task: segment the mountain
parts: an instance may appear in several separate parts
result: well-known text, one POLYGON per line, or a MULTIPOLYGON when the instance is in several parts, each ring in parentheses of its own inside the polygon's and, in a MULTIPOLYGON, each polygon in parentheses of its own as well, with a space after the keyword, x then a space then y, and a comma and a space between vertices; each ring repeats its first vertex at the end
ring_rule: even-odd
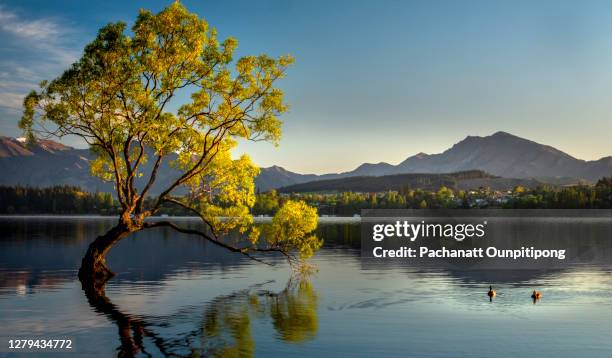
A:
POLYGON ((482 187, 488 187, 494 190, 508 190, 520 185, 527 187, 534 187, 541 183, 531 179, 513 179, 496 177, 479 170, 440 174, 422 174, 416 173, 379 176, 355 176, 333 179, 313 181, 279 188, 278 191, 283 193, 312 192, 323 192, 328 191, 341 192, 345 191, 366 192, 378 192, 392 190, 399 190, 405 187, 436 191, 442 186, 454 189, 470 189, 482 187))
MULTIPOLYGON (((398 174, 419 173, 438 174, 480 170, 497 177, 525 179, 533 178, 540 182, 559 184, 568 184, 582 181, 593 182, 604 176, 612 176, 612 157, 606 157, 593 161, 580 160, 550 146, 540 144, 502 131, 489 136, 469 136, 440 154, 419 153, 396 165, 382 162, 374 164, 366 163, 349 172, 319 175, 311 174, 298 174, 277 166, 262 168, 260 174, 255 181, 257 189, 262 191, 314 181, 354 177, 394 175, 398 174)), ((17 185, 47 186, 61 184, 76 185, 91 191, 112 191, 112 184, 103 182, 91 176, 89 170, 89 163, 93 157, 88 149, 77 149, 49 140, 41 140, 33 146, 25 146, 23 140, 0 136, 0 185, 17 185)), ((158 183, 151 192, 155 193, 179 174, 166 163, 161 168, 158 177, 158 183)), ((146 174, 152 164, 150 160, 144 168, 146 174)), ((142 178, 136 185, 142 185, 142 178)))
POLYGON ((89 163, 92 157, 89 150, 76 149, 48 140, 40 140, 34 145, 26 146, 24 140, 0 136, 0 184, 7 185, 13 185, 18 184, 45 187, 55 185, 75 185, 93 191, 107 191, 112 190, 112 185, 103 182, 91 176, 89 170, 89 163))
MULTIPOLYGON (((56 185, 75 185, 89 191, 113 191, 113 183, 104 182, 90 174, 90 162, 94 157, 88 149, 78 149, 48 140, 38 140, 36 144, 26 146, 25 140, 21 138, 0 137, 0 185, 24 185, 44 187, 56 185)), ((306 175, 294 173, 277 166, 263 168, 255 181, 258 190, 265 191, 283 186, 310 181, 318 179, 318 175, 306 175)), ((163 186, 168 185, 171 180, 178 177, 178 172, 167 165, 167 160, 158 172, 157 185, 150 190, 154 194, 161 191, 163 186)), ((151 170, 152 160, 144 165, 144 172, 147 173, 151 170)), ((144 179, 136 180, 137 187, 142 187, 144 179)))
POLYGON ((431 155, 418 155, 408 158, 394 168, 394 172, 416 172, 439 173, 452 172, 471 169, 479 169, 495 175, 514 178, 549 177, 568 177, 580 179, 595 180, 612 173, 612 166, 599 168, 595 168, 594 162, 580 160, 550 146, 544 145, 503 132, 498 132, 490 136, 483 137, 469 136, 442 153, 431 155))
MULTIPOLYGON (((361 165, 352 171, 335 174, 327 174, 319 176, 315 180, 322 180, 362 176, 380 176, 411 173, 450 173, 474 170, 480 170, 500 177, 525 179, 534 178, 542 182, 557 184, 571 184, 581 182, 593 182, 604 176, 612 176, 612 157, 606 157, 593 161, 580 160, 550 146, 541 144, 504 132, 497 132, 492 135, 483 137, 477 136, 469 136, 440 154, 431 154, 419 153, 396 165, 382 162, 376 164, 366 163, 361 165)), ((293 175, 295 185, 309 181, 293 175)))
MULTIPOLYGON (((113 183, 105 182, 90 174, 90 162, 93 158, 93 154, 87 149, 77 149, 49 140, 38 140, 36 144, 26 145, 24 140, 7 137, 0 137, 0 178, 0 185, 25 185, 43 187, 58 185, 75 185, 92 192, 98 191, 105 192, 113 192, 113 183)), ((158 174, 158 183, 151 189, 151 193, 157 193, 163 190, 162 186, 169 183, 172 179, 178 177, 178 172, 163 162, 158 174)), ((152 168, 152 162, 150 161, 143 166, 144 173, 148 173, 152 168)), ((144 187, 144 178, 136 179, 135 183, 138 188, 144 187)))
POLYGON ((276 166, 265 168, 261 168, 260 174, 256 177, 255 182, 256 187, 261 191, 265 191, 294 184, 317 180, 320 176, 312 174, 300 174, 288 171, 281 167, 276 166))
POLYGON ((39 139, 37 145, 30 147, 25 147, 25 138, 19 138, 19 139, 7 137, 0 137, 0 158, 24 156, 33 156, 37 154, 42 154, 47 153, 52 154, 72 149, 72 148, 50 140, 39 139))

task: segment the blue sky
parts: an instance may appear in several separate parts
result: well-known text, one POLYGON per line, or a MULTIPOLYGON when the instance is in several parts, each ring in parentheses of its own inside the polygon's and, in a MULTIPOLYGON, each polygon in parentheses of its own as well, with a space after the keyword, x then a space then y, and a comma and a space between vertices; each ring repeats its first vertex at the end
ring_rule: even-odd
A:
MULTIPOLYGON (((279 148, 263 143, 241 145, 240 150, 247 151, 260 166, 280 165, 292 171, 321 173, 350 170, 364 162, 386 161, 394 164, 417 152, 438 153, 468 135, 488 135, 501 130, 557 147, 581 159, 596 159, 612 153, 612 2, 599 1, 278 1, 182 1, 191 10, 206 18, 219 31, 220 37, 233 36, 239 40, 239 54, 292 54, 297 58, 282 85, 292 109, 284 118, 284 135, 279 148)), ((94 37, 98 28, 111 21, 123 20, 131 24, 141 6, 156 11, 168 5, 169 1, 0 1, 0 134, 19 135, 16 123, 20 115, 21 98, 41 80, 55 77, 77 58, 84 45, 94 37)))

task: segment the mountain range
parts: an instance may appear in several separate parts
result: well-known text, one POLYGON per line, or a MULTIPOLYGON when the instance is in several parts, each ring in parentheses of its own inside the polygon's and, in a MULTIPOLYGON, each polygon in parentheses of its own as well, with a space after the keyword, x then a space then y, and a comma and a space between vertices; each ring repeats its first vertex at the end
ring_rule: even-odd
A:
POLYGON ((313 181, 281 187, 277 190, 282 193, 323 192, 372 192, 399 191, 406 188, 417 188, 429 191, 436 191, 442 186, 456 190, 467 190, 485 187, 495 190, 504 191, 520 186, 527 187, 535 187, 543 183, 533 179, 505 178, 494 176, 479 170, 472 170, 462 172, 425 174, 419 173, 397 174, 378 176, 355 176, 332 179, 326 179, 313 181))
MULTIPOLYGON (((580 182, 593 182, 604 176, 612 175, 612 156, 592 161, 581 160, 550 146, 541 144, 504 132, 498 132, 488 136, 468 136, 440 154, 419 153, 408 158, 396 165, 383 162, 377 163, 364 163, 352 171, 319 175, 294 173, 277 166, 263 168, 255 181, 258 190, 263 191, 314 181, 355 177, 392 175, 414 173, 440 174, 479 170, 497 177, 524 179, 534 179, 538 181, 556 184, 566 184, 580 182)), ((47 186, 60 184, 75 185, 91 191, 112 191, 112 184, 103 182, 91 176, 89 172, 89 165, 92 155, 88 149, 78 149, 48 140, 41 140, 35 145, 25 147, 23 140, 0 136, 0 185, 17 185, 47 186)), ((161 168, 157 186, 151 190, 154 194, 178 174, 166 165, 161 168)))
MULTIPOLYGON (((334 174, 314 175, 310 174, 301 176, 278 167, 265 168, 277 174, 273 177, 282 177, 282 186, 297 184, 318 180, 336 179, 359 176, 380 176, 413 173, 451 173, 475 170, 480 170, 498 177, 526 179, 536 179, 540 182, 555 184, 570 184, 582 182, 594 182, 604 176, 612 176, 612 155, 593 161, 587 161, 575 158, 551 146, 545 145, 501 131, 488 136, 468 136, 440 154, 419 153, 409 157, 395 166, 386 162, 374 163, 365 163, 351 171, 334 174)), ((259 180, 258 186, 262 191, 278 187, 278 182, 266 179, 273 175, 267 175, 259 180)))
MULTIPOLYGON (((25 142, 22 138, 0 137, 0 185, 22 185, 42 187, 47 187, 57 185, 73 185, 88 191, 113 192, 113 183, 105 182, 90 174, 90 161, 95 157, 89 149, 78 149, 49 140, 40 140, 35 144, 26 146, 25 142)), ((178 173, 166 163, 161 164, 157 177, 157 183, 151 188, 151 193, 159 193, 172 179, 177 177, 178 173)), ((144 173, 150 172, 153 164, 147 161, 142 168, 144 173)), ((144 187, 145 177, 134 180, 138 188, 144 187)))

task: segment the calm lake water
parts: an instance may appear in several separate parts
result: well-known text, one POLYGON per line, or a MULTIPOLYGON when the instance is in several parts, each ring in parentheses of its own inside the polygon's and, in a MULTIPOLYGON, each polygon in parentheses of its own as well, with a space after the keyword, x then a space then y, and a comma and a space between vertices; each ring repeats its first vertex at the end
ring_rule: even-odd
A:
MULTIPOLYGON (((353 223, 321 223, 319 233, 326 245, 312 260, 319 270, 307 278, 296 277, 282 260, 270 259, 278 264, 270 267, 224 251, 200 239, 161 229, 138 233, 124 240, 110 252, 108 263, 117 274, 106 286, 105 293, 97 297, 86 296, 76 278, 76 271, 88 243, 113 225, 113 220, 97 218, 1 218, 0 226, 0 337, 71 337, 80 356, 113 356, 123 353, 146 356, 179 355, 288 357, 293 356, 340 357, 348 356, 481 357, 551 356, 562 357, 612 357, 612 267, 604 258, 589 264, 573 264, 559 269, 537 270, 455 270, 432 266, 413 267, 407 263, 381 264, 360 257, 360 225, 353 223), (534 288, 543 292, 543 299, 533 305, 529 295, 534 288), (486 295, 490 283, 498 292, 498 297, 490 303, 486 295)), ((573 240, 579 241, 596 225, 588 224, 572 235, 573 240)), ((605 227, 611 232, 609 222, 600 223, 605 227)))

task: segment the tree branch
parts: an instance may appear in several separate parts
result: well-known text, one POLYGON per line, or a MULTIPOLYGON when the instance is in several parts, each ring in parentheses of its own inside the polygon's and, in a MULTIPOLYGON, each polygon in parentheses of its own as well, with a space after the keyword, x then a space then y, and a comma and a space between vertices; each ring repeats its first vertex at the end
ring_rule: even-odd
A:
POLYGON ((168 227, 185 234, 197 235, 203 238, 216 245, 226 249, 232 252, 239 253, 257 262, 265 264, 269 266, 274 266, 274 264, 266 262, 260 259, 253 256, 249 253, 250 251, 265 252, 283 252, 275 249, 243 248, 238 248, 227 244, 214 238, 207 234, 199 230, 191 229, 180 227, 173 223, 168 221, 159 221, 157 222, 149 223, 145 223, 144 226, 146 228, 161 227, 168 227))

